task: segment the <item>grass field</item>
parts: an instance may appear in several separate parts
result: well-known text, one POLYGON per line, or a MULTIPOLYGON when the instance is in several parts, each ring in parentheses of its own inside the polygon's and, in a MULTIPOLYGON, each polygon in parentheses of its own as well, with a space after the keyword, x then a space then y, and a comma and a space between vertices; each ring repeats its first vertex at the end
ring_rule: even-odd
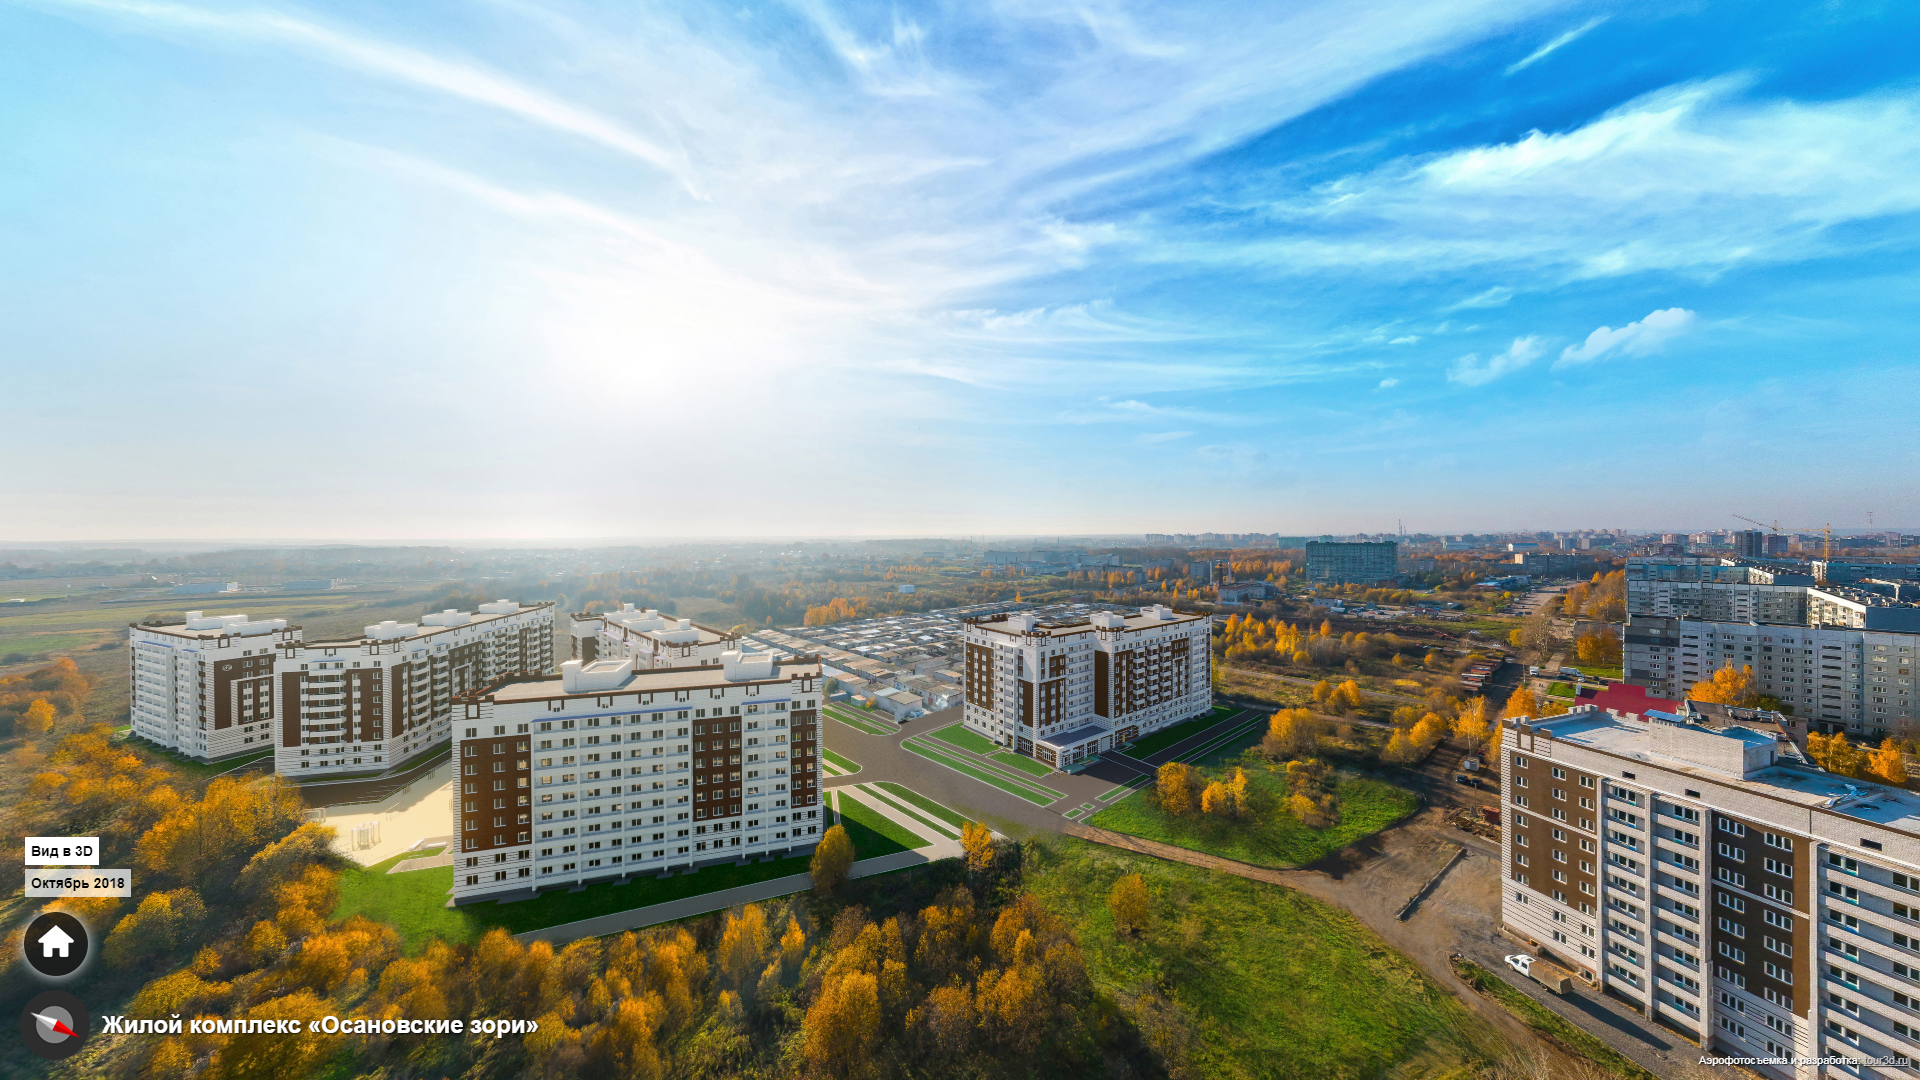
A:
POLYGON ((1044 778, 1055 771, 1044 764, 1031 758, 1005 751, 990 755, 991 760, 1016 769, 1038 778, 1044 778))
POLYGON ((1572 699, 1577 696, 1573 686, 1563 682, 1552 682, 1547 689, 1548 695, 1556 697, 1572 699))
POLYGON ((984 769, 957 755, 937 749, 939 745, 928 740, 915 738, 906 740, 902 745, 911 752, 968 776, 1040 805, 1048 805, 1058 799, 1059 795, 1049 793, 1027 783, 984 769))
POLYGON ((875 786, 928 814, 954 827, 956 830, 966 823, 968 819, 947 807, 904 786, 894 782, 882 781, 875 786))
POLYGON ((967 730, 962 723, 957 722, 929 733, 931 737, 978 754, 990 755, 1001 749, 995 743, 975 732, 967 730))
POLYGON ((822 748, 822 756, 843 774, 851 774, 861 771, 861 766, 857 763, 828 749, 822 748))
POLYGON ((403 858, 417 857, 417 853, 407 853, 369 868, 351 866, 341 874, 341 900, 333 915, 338 919, 357 913, 394 924, 401 933, 409 952, 417 951, 432 937, 471 943, 495 925, 517 933, 807 872, 810 858, 803 856, 741 866, 726 864, 706 867, 694 874, 663 879, 638 877, 623 885, 597 884, 577 893, 558 890, 530 900, 505 905, 484 903, 451 908, 444 906, 453 884, 453 867, 444 867, 389 875, 386 869, 403 858))
POLYGON ((1124 752, 1130 757, 1143 758, 1202 732, 1211 726, 1229 718, 1239 710, 1237 706, 1215 705, 1207 714, 1154 733, 1128 746, 1124 752))
POLYGON ((834 793, 841 824, 854 842, 858 859, 865 859, 930 845, 931 841, 905 828, 860 801, 844 788, 834 793))
POLYGON ((1244 722, 1209 742, 1182 755, 1181 761, 1203 768, 1215 768, 1238 762, 1245 750, 1260 743, 1266 734, 1269 726, 1268 718, 1262 714, 1246 718, 1244 722))
POLYGON ((1329 829, 1310 829, 1283 808, 1287 792, 1284 779, 1261 770, 1249 770, 1250 783, 1268 807, 1249 821, 1237 822, 1198 814, 1170 816, 1150 804, 1145 791, 1130 794, 1087 820, 1093 826, 1264 866, 1284 868, 1308 864, 1396 822, 1418 809, 1418 798, 1412 793, 1384 782, 1362 778, 1343 778, 1336 788, 1341 810, 1341 820, 1329 829))
POLYGON ((1097 992, 1132 1015, 1151 1039, 1157 1030, 1172 1045, 1185 1044, 1185 1074, 1198 1077, 1318 1080, 1322 1078, 1475 1076, 1510 1049, 1503 1039, 1456 997, 1425 978, 1416 966, 1344 912, 1290 889, 1061 837, 1047 840, 1033 858, 1024 884, 1052 911, 1073 923, 1097 992), (1118 878, 1135 872, 1145 878, 1150 896, 1151 924, 1140 937, 1118 937, 1105 901, 1118 878))
POLYGON ((1462 956, 1452 960, 1452 968, 1459 977, 1480 992, 1499 1002, 1524 1023, 1577 1057, 1588 1060, 1624 1080, 1657 1080, 1655 1075, 1621 1055, 1593 1036, 1542 1005, 1523 992, 1509 985, 1495 973, 1462 956))

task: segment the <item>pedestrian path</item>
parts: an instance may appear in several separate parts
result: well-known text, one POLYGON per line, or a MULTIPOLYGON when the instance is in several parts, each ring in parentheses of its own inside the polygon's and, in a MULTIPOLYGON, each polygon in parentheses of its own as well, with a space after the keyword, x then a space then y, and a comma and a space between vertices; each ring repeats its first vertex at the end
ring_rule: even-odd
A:
POLYGON ((988 784, 1040 806, 1048 806, 1067 797, 1066 793, 1041 783, 1025 772, 996 762, 986 755, 979 754, 938 737, 940 732, 929 732, 910 737, 902 742, 903 748, 925 759, 988 784))
POLYGON ((856 786, 863 796, 862 803, 910 831, 937 843, 942 840, 959 841, 960 834, 958 829, 883 790, 876 783, 864 783, 856 786))

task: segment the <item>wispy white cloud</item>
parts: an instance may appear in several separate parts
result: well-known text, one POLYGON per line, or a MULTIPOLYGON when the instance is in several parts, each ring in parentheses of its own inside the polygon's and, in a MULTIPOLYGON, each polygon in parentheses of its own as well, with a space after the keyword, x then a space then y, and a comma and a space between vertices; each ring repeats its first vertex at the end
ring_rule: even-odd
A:
POLYGON ((1623 356, 1639 356, 1661 351, 1669 341, 1694 329, 1698 321, 1696 314, 1691 310, 1676 307, 1652 312, 1642 320, 1631 322, 1616 330, 1607 326, 1598 327, 1579 345, 1565 348, 1554 365, 1555 369, 1595 361, 1614 353, 1623 356))
MULTIPOLYGON (((1835 227, 1920 211, 1920 92, 1909 88, 1814 102, 1747 99, 1747 79, 1730 77, 1673 86, 1635 99, 1582 126, 1560 133, 1533 132, 1517 141, 1407 159, 1258 207, 1288 227, 1282 236, 1230 245, 1167 243, 1168 256, 1236 265, 1257 264, 1297 275, 1340 273, 1380 280, 1477 270, 1528 274, 1545 285, 1658 270, 1712 274, 1740 265, 1793 261, 1854 250, 1866 242, 1835 227)), ((1494 288, 1473 299, 1489 305, 1505 294, 1494 288)))
POLYGON ((583 138, 650 164, 690 185, 693 180, 688 163, 678 154, 602 115, 475 64, 445 59, 425 52, 331 29, 315 22, 271 11, 219 11, 153 0, 57 0, 68 6, 179 29, 263 42, 298 49, 342 65, 497 109, 538 125, 583 138))
POLYGON ((1376 389, 1381 390, 1390 389, 1399 385, 1400 381, 1398 378, 1387 378, 1380 381, 1376 389))
POLYGON ((1416 344, 1421 338, 1417 335, 1405 335, 1391 339, 1388 343, 1390 345, 1416 344))
POLYGON ((1168 432, 1145 433, 1135 436, 1134 442, 1143 445, 1151 445, 1186 438, 1196 433, 1192 431, 1166 431, 1168 432))
POLYGON ((1500 307, 1509 302, 1515 294, 1513 290, 1504 286, 1495 286, 1453 305, 1443 310, 1450 312, 1464 309, 1500 307))
POLYGON ((1484 360, 1476 353, 1467 354, 1455 360, 1448 373, 1448 380, 1467 386, 1481 386, 1527 366, 1545 352, 1538 336, 1526 336, 1515 339, 1507 349, 1484 360))
POLYGON ((1580 38, 1606 21, 1606 16, 1594 18, 1574 29, 1557 36, 1521 60, 1516 62, 1505 69, 1505 75, 1510 76, 1531 66, 1554 52, 1580 38))

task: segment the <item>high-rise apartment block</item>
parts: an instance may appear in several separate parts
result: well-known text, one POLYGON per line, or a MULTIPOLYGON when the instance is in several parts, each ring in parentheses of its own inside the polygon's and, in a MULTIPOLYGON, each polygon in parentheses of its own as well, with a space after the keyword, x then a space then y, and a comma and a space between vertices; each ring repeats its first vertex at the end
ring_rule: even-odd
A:
MULTIPOLYGON (((1901 789, 1848 782, 1807 762, 1782 731, 1757 714, 1648 712, 1645 722, 1619 719, 1588 705, 1558 717, 1502 721, 1503 927, 1535 950, 1722 1054, 1758 1059, 1920 1058, 1920 797, 1901 789)), ((1768 1076, 1807 1078, 1833 1074, 1817 1064, 1754 1064, 1748 1066, 1768 1076)), ((1847 1075, 1910 1075, 1910 1069, 1866 1067, 1847 1075)))
POLYGON ((558 676, 508 678, 464 697, 455 746, 455 901, 460 902, 775 853, 802 853, 817 843, 823 827, 819 809, 819 703, 825 692, 817 660, 779 662, 768 653, 723 652, 715 663, 649 668, 640 665, 638 650, 615 659, 566 661, 558 676))
POLYGON ((1130 615, 1098 611, 1082 621, 1044 621, 1023 613, 963 619, 964 667, 964 724, 1002 746, 1060 768, 1203 713, 1211 706, 1210 615, 1181 613, 1157 604, 1130 615))
POLYGON ((129 629, 130 716, 133 734, 163 747, 206 762, 258 750, 272 737, 276 710, 275 662, 296 648, 301 630, 282 619, 253 621, 243 614, 207 616, 201 611, 189 611, 183 624, 164 626, 132 625, 129 629))
POLYGON ((503 676, 544 672, 552 667, 552 604, 526 606, 504 600, 480 605, 476 612, 448 611, 426 615, 415 623, 381 622, 353 638, 310 641, 283 620, 250 621, 244 614, 210 616, 190 611, 183 625, 129 627, 129 644, 134 734, 202 760, 214 760, 274 746, 276 772, 299 777, 383 769, 450 738, 453 698, 503 676))
POLYGON ((1649 557, 1630 559, 1626 568, 1628 613, 1624 645, 1626 679, 1657 697, 1679 698, 1722 667, 1752 668, 1751 689, 1772 696, 1823 731, 1842 731, 1876 741, 1905 728, 1916 720, 1915 659, 1920 650, 1920 604, 1855 586, 1816 585, 1812 576, 1795 567, 1730 559, 1649 557))
POLYGON ((1376 584, 1392 582, 1398 579, 1397 541, 1361 542, 1334 542, 1310 541, 1305 544, 1306 560, 1306 578, 1309 582, 1336 584, 1376 584))

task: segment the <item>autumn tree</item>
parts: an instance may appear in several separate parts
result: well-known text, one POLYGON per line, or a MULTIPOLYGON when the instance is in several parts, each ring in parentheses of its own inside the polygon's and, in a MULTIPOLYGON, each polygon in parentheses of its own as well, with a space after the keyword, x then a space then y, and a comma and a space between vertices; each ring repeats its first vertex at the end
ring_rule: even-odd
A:
POLYGON ((1308 709, 1280 709, 1270 718, 1268 734, 1263 747, 1270 755, 1291 757, 1312 751, 1320 739, 1328 733, 1329 726, 1326 720, 1308 709))
POLYGON ((1529 685, 1522 683, 1513 691, 1502 710, 1502 716, 1506 718, 1535 717, 1539 714, 1539 703, 1534 691, 1529 685))
POLYGON ((1178 816, 1193 812, 1197 799, 1195 770, 1189 765, 1179 762, 1168 762, 1157 769, 1155 789, 1159 805, 1164 812, 1178 816))
POLYGON ((819 993, 806 1014, 803 1054, 809 1062, 831 1075, 846 1076, 854 1073, 867 1063, 880 1036, 881 1017, 878 976, 867 971, 853 970, 824 980, 819 993))
POLYGON ((1830 736, 1810 731, 1807 741, 1808 756, 1816 763, 1830 772, 1851 778, 1862 778, 1868 769, 1868 754, 1852 745, 1844 733, 1836 733, 1830 736))
POLYGON ((1879 748, 1872 753, 1867 768, 1872 777, 1882 783, 1894 786, 1905 786, 1908 778, 1903 751, 1891 737, 1883 740, 1879 748))
POLYGON ((985 874, 993 868, 994 860, 993 831, 983 824, 969 821, 963 823, 961 840, 966 859, 968 873, 974 875, 985 874))
POLYGON ((844 827, 836 824, 827 830, 817 846, 811 860, 810 869, 815 891, 822 895, 832 894, 846 880, 855 860, 855 848, 844 827))
POLYGON ((1476 696, 1463 704, 1453 721, 1452 731, 1455 736, 1471 744, 1477 744, 1485 741, 1490 733, 1489 705, 1484 697, 1476 696))
POLYGON ((22 718, 21 727, 29 733, 45 733, 52 729, 57 713, 55 707, 44 699, 36 699, 30 703, 22 718))
POLYGON ((1114 921, 1116 933, 1126 936, 1142 933, 1148 928, 1150 917, 1150 898, 1143 879, 1138 873, 1124 876, 1116 882, 1109 894, 1108 905, 1114 921))
POLYGON ((1719 670, 1709 679, 1694 683, 1687 695, 1691 700, 1734 706, 1751 705, 1756 695, 1749 687, 1753 672, 1751 665, 1745 665, 1737 669, 1729 663, 1719 670))

